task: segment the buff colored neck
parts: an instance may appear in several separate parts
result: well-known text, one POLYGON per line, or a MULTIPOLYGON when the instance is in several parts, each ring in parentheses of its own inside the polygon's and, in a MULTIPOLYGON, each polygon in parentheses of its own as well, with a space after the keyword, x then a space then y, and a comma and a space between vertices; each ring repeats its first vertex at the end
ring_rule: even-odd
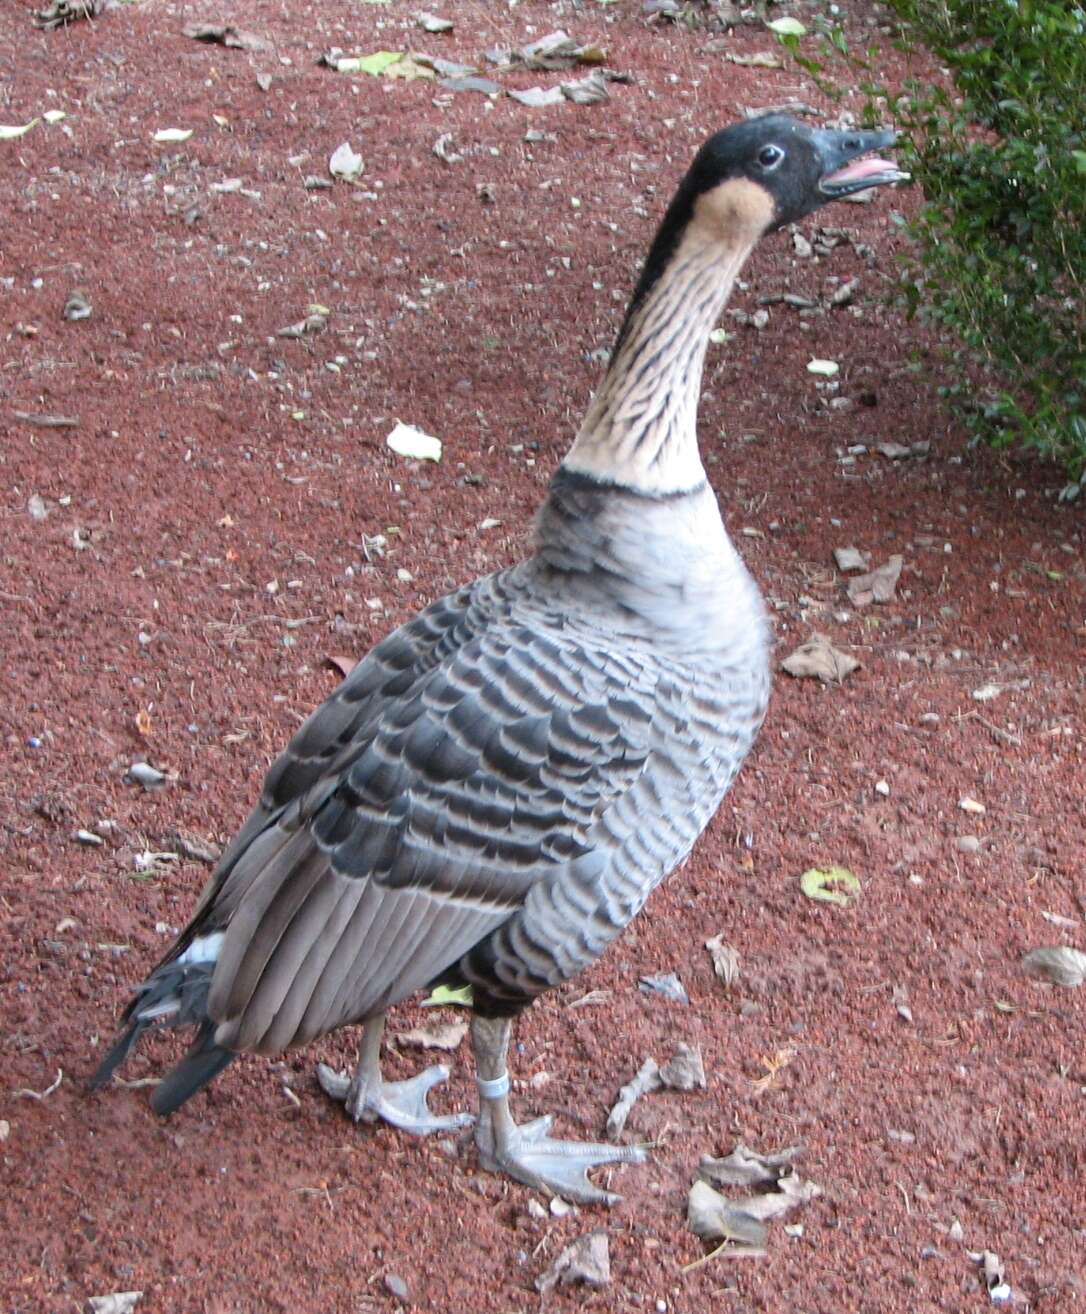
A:
POLYGON ((567 469, 654 495, 690 491, 706 482, 697 443, 696 416, 708 336, 726 304, 739 271, 773 217, 773 201, 763 189, 746 180, 728 180, 700 197, 667 265, 633 313, 600 388, 596 394, 564 464, 567 469))

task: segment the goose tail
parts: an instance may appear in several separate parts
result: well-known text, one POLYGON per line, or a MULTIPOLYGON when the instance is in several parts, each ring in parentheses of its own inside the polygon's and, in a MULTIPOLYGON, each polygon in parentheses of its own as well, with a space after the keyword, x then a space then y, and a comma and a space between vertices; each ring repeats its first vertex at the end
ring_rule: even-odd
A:
POLYGON ((155 1026, 199 1028, 191 1050, 165 1077, 152 1098, 152 1106, 158 1114, 170 1114, 217 1075, 236 1055, 214 1043, 216 1027, 207 1014, 207 1000, 223 933, 219 932, 195 938, 178 957, 162 962, 136 991, 122 1016, 123 1029, 88 1083, 92 1090, 106 1085, 135 1049, 144 1033, 155 1026))

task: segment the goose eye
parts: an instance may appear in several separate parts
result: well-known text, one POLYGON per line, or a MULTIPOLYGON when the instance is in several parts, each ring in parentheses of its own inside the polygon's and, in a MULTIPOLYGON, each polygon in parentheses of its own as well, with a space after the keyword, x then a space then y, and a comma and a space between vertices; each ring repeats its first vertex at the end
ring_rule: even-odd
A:
POLYGON ((759 153, 757 159, 761 167, 767 170, 775 168, 784 158, 784 153, 782 149, 774 145, 766 145, 759 153))

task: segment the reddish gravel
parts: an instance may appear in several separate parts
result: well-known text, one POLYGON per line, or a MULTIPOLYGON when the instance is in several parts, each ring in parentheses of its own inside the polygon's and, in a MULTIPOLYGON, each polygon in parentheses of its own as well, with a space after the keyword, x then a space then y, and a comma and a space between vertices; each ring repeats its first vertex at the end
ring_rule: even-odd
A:
MULTIPOLYGON (((83 1084, 127 994, 190 911, 207 869, 191 859, 139 873, 138 855, 224 841, 240 821, 276 748, 337 679, 326 658, 355 655, 449 586, 512 560, 596 380, 654 221, 698 140, 751 104, 824 99, 804 76, 726 63, 705 30, 644 25, 637 0, 585 6, 442 4, 456 32, 423 37, 407 4, 188 5, 155 0, 53 33, 35 32, 28 2, 0 11, 0 121, 16 125, 54 107, 69 117, 0 145, 0 409, 3 528, 0 580, 5 648, 0 893, 1 1309, 79 1311, 91 1295, 140 1289, 139 1312, 372 1311, 400 1305, 385 1278, 402 1278, 417 1308, 497 1314, 539 1308, 534 1281, 576 1234, 607 1228, 614 1280, 600 1293, 554 1291, 547 1308, 843 1314, 984 1310, 991 1302, 966 1251, 997 1251, 1021 1308, 1063 1314, 1086 1302, 1086 1168, 1082 993, 1038 986, 1019 970, 1023 951, 1050 942, 1086 948, 1083 721, 1086 597, 1081 510, 1056 505, 1053 471, 968 449, 940 407, 934 340, 882 304, 905 246, 891 213, 917 203, 907 192, 820 216, 849 235, 827 254, 798 259, 786 233, 764 244, 734 307, 784 288, 817 296, 859 276, 854 306, 807 318, 783 304, 710 354, 702 443, 729 522, 775 609, 782 654, 817 628, 864 663, 841 688, 782 677, 756 754, 687 866, 655 895, 633 931, 586 977, 535 1008, 519 1027, 514 1100, 521 1116, 552 1109, 570 1134, 598 1136, 614 1094, 648 1053, 664 1060, 680 1039, 703 1047, 708 1090, 646 1097, 628 1132, 658 1142, 650 1165, 614 1174, 620 1207, 537 1221, 524 1188, 479 1171, 470 1139, 444 1145, 352 1126, 315 1089, 314 1062, 350 1063, 355 1037, 343 1034, 279 1064, 245 1058, 169 1123, 154 1118, 142 1088, 87 1094, 83 1084), (320 50, 420 47, 462 60, 561 27, 607 47, 610 65, 633 76, 605 105, 537 110, 425 83, 344 77, 315 65, 320 50), (798 1213, 801 1237, 773 1225, 768 1258, 687 1266, 704 1252, 684 1226, 685 1198, 700 1153, 726 1153, 738 1139, 765 1150, 798 1143, 823 1196, 798 1213), (835 546, 906 559, 895 602, 855 611, 832 564, 835 546), (864 897, 848 911, 805 900, 797 876, 816 862, 846 863, 863 879, 864 897), (237 21, 275 44, 257 54, 195 44, 180 29, 193 20, 237 21), (445 439, 444 462, 416 466, 383 447, 397 416, 445 439), (345 138, 366 157, 360 188, 304 189, 345 138), (719 931, 741 952, 741 980, 725 993, 702 943, 719 931), (640 973, 678 971, 692 999, 687 1008, 638 993, 640 973), (331 310, 327 331, 294 341, 273 336, 318 301, 331 310), (142 756, 171 773, 156 793, 124 782, 126 767, 142 756), (931 443, 928 458, 892 461, 870 450, 876 442, 931 443), (836 393, 805 372, 811 355, 843 363, 836 393), (89 321, 64 322, 60 309, 77 286, 94 306, 89 321), (15 412, 78 417, 78 428, 43 428, 15 420, 15 412), (443 164, 430 148, 446 132, 463 160, 443 164), (181 146, 151 142, 167 126, 195 130, 181 146), (765 1058, 794 1055, 761 1092, 765 1058), (100 848, 74 841, 81 826, 104 836, 100 848)), ((475 1092, 466 1045, 438 1107, 470 1106, 475 1092)), ((151 1079, 178 1048, 176 1037, 150 1044, 124 1075, 151 1079)), ((761 28, 729 38, 739 53, 772 47, 761 28)), ((884 39, 884 73, 904 78, 900 57, 884 39)), ((546 73, 503 76, 509 86, 555 83, 546 73)), ((421 1018, 400 1009, 393 1034, 421 1018)))

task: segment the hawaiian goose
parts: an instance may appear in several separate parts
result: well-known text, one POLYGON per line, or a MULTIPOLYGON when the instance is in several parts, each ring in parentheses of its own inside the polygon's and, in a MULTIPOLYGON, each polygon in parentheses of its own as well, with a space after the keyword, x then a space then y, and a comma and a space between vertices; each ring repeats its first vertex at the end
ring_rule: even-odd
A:
POLYGON ((638 1147, 584 1145, 549 1138, 549 1117, 518 1127, 509 1110, 506 1058, 512 1018, 539 994, 573 978, 622 933, 657 884, 683 859, 715 812, 763 722, 769 688, 769 633, 759 592, 728 537, 697 452, 696 413, 706 342, 746 258, 762 236, 840 196, 906 177, 890 163, 865 154, 893 143, 893 133, 814 130, 787 117, 769 116, 725 129, 706 141, 680 185, 651 247, 602 386, 551 486, 537 524, 534 556, 442 598, 378 645, 304 724, 267 775, 259 803, 224 854, 188 925, 123 1014, 126 1028, 92 1080, 103 1085, 152 1024, 197 1027, 193 1048, 158 1086, 151 1104, 161 1114, 173 1112, 244 1050, 272 1055, 349 1024, 364 1023, 358 1067, 351 1080, 322 1067, 320 1082, 357 1119, 382 1119, 416 1134, 464 1126, 471 1115, 435 1116, 426 1095, 448 1072, 437 1066, 405 1082, 385 1082, 379 1063, 387 1009, 434 982, 470 986, 481 1113, 475 1136, 484 1166, 583 1202, 615 1200, 586 1177, 593 1165, 644 1160, 638 1147))

